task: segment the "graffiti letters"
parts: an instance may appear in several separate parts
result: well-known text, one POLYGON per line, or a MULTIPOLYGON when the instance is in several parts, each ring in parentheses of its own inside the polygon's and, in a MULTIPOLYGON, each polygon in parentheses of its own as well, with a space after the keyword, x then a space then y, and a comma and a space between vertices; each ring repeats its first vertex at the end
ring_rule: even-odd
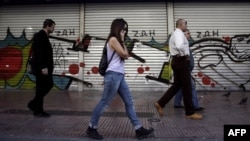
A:
POLYGON ((68 36, 75 35, 75 29, 64 29, 62 30, 53 31, 56 33, 56 36, 68 36))
POLYGON ((197 38, 211 37, 218 37, 219 35, 219 31, 218 30, 214 31, 214 29, 212 32, 208 31, 202 32, 197 32, 197 38))
POLYGON ((140 30, 132 30, 133 34, 134 32, 134 37, 151 37, 155 36, 155 30, 150 30, 148 31, 144 30, 138 31, 140 30))

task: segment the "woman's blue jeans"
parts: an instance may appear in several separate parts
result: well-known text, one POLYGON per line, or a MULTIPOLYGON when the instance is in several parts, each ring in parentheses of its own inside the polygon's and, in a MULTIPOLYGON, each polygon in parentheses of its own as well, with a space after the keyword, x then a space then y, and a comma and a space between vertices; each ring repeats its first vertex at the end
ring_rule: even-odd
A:
POLYGON ((119 73, 111 71, 107 71, 104 77, 104 88, 101 100, 99 102, 96 106, 92 114, 89 126, 96 129, 98 126, 98 122, 100 117, 104 111, 108 106, 116 94, 118 93, 122 99, 125 105, 125 109, 128 116, 132 124, 135 129, 139 129, 141 126, 141 125, 135 111, 133 100, 128 86, 124 78, 124 74, 119 73))

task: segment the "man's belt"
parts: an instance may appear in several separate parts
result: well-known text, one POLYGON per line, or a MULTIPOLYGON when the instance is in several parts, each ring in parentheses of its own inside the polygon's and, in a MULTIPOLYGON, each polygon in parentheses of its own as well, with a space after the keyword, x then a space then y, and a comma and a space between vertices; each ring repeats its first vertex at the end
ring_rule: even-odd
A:
POLYGON ((186 56, 182 56, 179 54, 171 56, 174 57, 184 57, 186 56))
POLYGON ((181 56, 178 54, 176 55, 171 56, 174 58, 183 59, 184 59, 188 61, 190 61, 190 57, 188 56, 181 56))

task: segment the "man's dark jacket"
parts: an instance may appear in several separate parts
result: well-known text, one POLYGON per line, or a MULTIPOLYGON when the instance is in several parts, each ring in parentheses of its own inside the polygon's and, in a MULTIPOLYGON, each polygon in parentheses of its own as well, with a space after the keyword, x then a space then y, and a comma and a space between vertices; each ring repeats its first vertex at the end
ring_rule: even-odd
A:
POLYGON ((47 68, 48 68, 48 73, 51 74, 52 74, 54 66, 53 59, 53 50, 47 34, 44 30, 40 30, 39 32, 35 34, 33 38, 32 49, 32 69, 35 75, 38 73, 41 73, 42 69, 47 68))

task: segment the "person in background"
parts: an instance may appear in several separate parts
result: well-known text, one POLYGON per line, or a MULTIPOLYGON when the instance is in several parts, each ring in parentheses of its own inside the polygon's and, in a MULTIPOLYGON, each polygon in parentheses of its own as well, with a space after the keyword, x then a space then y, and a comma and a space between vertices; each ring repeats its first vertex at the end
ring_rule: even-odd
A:
MULTIPOLYGON (((202 111, 205 109, 202 107, 200 107, 195 87, 195 82, 193 78, 191 79, 192 89, 192 99, 195 111, 202 111)), ((184 108, 184 106, 182 106, 181 101, 182 103, 182 98, 183 94, 182 90, 183 89, 179 90, 175 96, 174 103, 174 108, 184 108)), ((186 29, 185 33, 184 31, 185 36, 187 39, 189 43, 189 45, 193 43, 194 41, 191 36, 189 29, 186 29)), ((190 48, 190 71, 191 73, 194 67, 194 59, 190 48)))
POLYGON ((32 111, 33 111, 34 116, 39 117, 50 117, 50 114, 44 111, 43 105, 45 94, 46 96, 53 86, 53 80, 52 75, 54 66, 53 59, 53 50, 50 42, 48 37, 50 33, 53 33, 55 26, 55 22, 51 19, 46 19, 43 23, 43 29, 34 35, 32 45, 32 68, 33 72, 36 77, 36 86, 35 95, 33 99, 28 103, 28 108, 32 111))
POLYGON ((132 96, 124 77, 125 71, 125 59, 128 59, 129 55, 126 45, 124 43, 124 39, 128 32, 128 26, 127 22, 123 19, 118 18, 118 19, 113 20, 108 38, 106 42, 108 61, 111 57, 114 51, 115 52, 113 57, 109 64, 104 77, 104 89, 102 95, 102 97, 99 102, 94 109, 92 114, 86 134, 91 138, 101 140, 103 139, 103 136, 98 133, 97 130, 99 120, 106 107, 108 106, 116 94, 119 94, 125 105, 125 109, 128 116, 132 124, 138 139, 142 139, 151 136, 154 130, 153 128, 145 129, 141 124, 136 114, 132 96))
POLYGON ((183 19, 178 19, 176 22, 176 27, 175 31, 171 34, 169 41, 170 54, 172 57, 172 61, 171 66, 173 70, 174 77, 174 81, 173 84, 165 93, 154 105, 156 109, 160 116, 163 116, 163 109, 167 103, 171 100, 176 93, 181 89, 183 90, 183 95, 185 112, 186 118, 191 119, 199 120, 203 118, 204 117, 200 114, 196 113, 195 112, 192 100, 192 89, 191 82, 190 63, 190 59, 189 44, 183 32, 186 31, 187 27, 187 23, 188 22, 183 19))

